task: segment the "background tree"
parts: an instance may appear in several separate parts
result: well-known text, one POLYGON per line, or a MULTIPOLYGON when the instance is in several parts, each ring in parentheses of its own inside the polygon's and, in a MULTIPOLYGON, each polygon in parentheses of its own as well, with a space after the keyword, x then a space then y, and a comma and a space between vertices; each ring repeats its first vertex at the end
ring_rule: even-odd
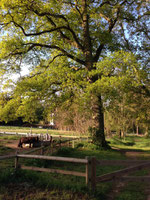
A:
MULTIPOLYGON (((97 71, 97 63, 111 52, 121 49, 132 51, 135 53, 142 52, 147 57, 145 41, 148 37, 148 24, 142 22, 147 21, 147 15, 149 14, 148 5, 148 1, 138 0, 140 1, 132 0, 112 0, 108 1, 79 0, 74 1, 70 0, 61 1, 57 0, 8 0, 10 1, 1 0, 0 5, 1 6, 0 10, 1 12, 0 17, 1 33, 3 36, 0 46, 1 50, 0 56, 1 62, 5 65, 5 69, 10 70, 21 70, 21 66, 25 63, 33 64, 34 67, 38 63, 46 69, 51 66, 51 63, 58 58, 63 56, 69 59, 68 71, 71 68, 81 72, 88 85, 92 85, 91 88, 99 82, 102 82, 102 78, 106 74, 101 70, 97 71), (140 29, 141 25, 143 29, 140 29)), ((91 107, 95 116, 95 134, 100 146, 106 147, 107 145, 104 134, 104 114, 102 96, 101 91, 90 90, 91 92, 91 107)), ((60 82, 57 82, 57 88, 53 87, 54 91, 58 90, 60 82)), ((142 62, 147 63, 147 58, 144 58, 142 62)), ((40 73, 42 72, 37 70, 36 73, 40 73)))
POLYGON ((10 121, 16 120, 17 118, 16 111, 18 104, 19 106, 18 101, 18 97, 15 101, 12 97, 13 96, 9 96, 11 95, 5 92, 4 92, 0 94, 0 120, 1 122, 5 121, 6 123, 10 121))
POLYGON ((149 86, 150 80, 148 77, 148 73, 143 69, 139 69, 136 67, 136 68, 133 68, 137 73, 137 69, 138 69, 138 76, 136 73, 137 78, 135 80, 138 82, 133 84, 129 78, 130 77, 127 78, 128 74, 127 70, 128 71, 132 74, 131 76, 133 77, 132 70, 130 67, 130 71, 127 67, 126 70, 119 70, 118 76, 121 72, 122 76, 122 80, 118 86, 114 88, 113 92, 109 99, 109 103, 107 103, 106 108, 106 115, 105 120, 108 127, 110 122, 113 131, 113 129, 118 131, 118 133, 122 133, 122 135, 121 136, 125 135, 123 133, 127 132, 127 131, 131 133, 131 131, 138 134, 140 128, 140 133, 148 132, 149 126, 149 115, 150 105, 149 101, 150 99, 149 90, 149 86), (124 82, 123 79, 127 81, 124 82), (135 129, 137 130, 132 130, 135 129))

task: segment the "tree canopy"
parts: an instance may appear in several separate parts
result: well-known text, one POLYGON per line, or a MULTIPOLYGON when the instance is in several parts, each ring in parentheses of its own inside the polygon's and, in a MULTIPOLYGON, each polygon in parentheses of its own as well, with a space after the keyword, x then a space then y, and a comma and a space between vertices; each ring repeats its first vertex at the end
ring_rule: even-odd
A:
MULTIPOLYGON (((32 80, 32 90, 28 96, 37 90, 42 92, 37 95, 41 94, 52 101, 52 95, 63 100, 70 99, 74 96, 82 96, 83 93, 89 95, 91 110, 95 113, 96 137, 100 142, 102 146, 106 146, 104 134, 104 109, 103 100, 107 93, 111 89, 111 85, 116 88, 118 83, 122 83, 122 87, 127 88, 127 85, 133 88, 137 87, 140 90, 142 90, 149 95, 149 90, 143 81, 142 74, 148 73, 149 53, 148 49, 149 39, 149 2, 141 0, 99 0, 101 1, 93 0, 23 0, 1 0, 0 5, 0 27, 2 38, 0 42, 0 46, 1 50, 0 55, 1 67, 5 72, 10 71, 20 72, 21 68, 29 64, 32 72, 29 79, 32 80), (44 77, 46 72, 47 80, 38 78, 39 83, 35 82, 35 87, 34 82, 38 74, 44 77), (120 77, 116 80, 116 74, 120 77), (62 95, 57 95, 59 91, 62 95)), ((24 89, 28 91, 26 84, 24 89)))

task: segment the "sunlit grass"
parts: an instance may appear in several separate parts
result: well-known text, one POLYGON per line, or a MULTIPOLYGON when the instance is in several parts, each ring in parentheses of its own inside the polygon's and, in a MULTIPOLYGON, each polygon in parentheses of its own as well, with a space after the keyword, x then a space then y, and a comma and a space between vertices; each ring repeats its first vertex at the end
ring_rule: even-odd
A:
POLYGON ((150 151, 150 138, 147 138, 143 136, 144 137, 132 136, 126 136, 125 138, 121 139, 120 139, 116 137, 110 138, 108 139, 110 143, 111 146, 114 147, 121 149, 131 150, 144 151, 150 151))

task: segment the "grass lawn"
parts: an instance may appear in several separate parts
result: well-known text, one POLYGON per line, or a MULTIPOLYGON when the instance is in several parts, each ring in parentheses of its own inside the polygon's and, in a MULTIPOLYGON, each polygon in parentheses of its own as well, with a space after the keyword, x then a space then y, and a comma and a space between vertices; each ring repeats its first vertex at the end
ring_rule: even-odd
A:
POLYGON ((144 137, 134 136, 127 136, 123 139, 118 139, 118 137, 114 137, 107 140, 111 143, 112 148, 113 147, 114 147, 127 150, 143 151, 150 151, 150 138, 145 137, 143 136, 144 137))

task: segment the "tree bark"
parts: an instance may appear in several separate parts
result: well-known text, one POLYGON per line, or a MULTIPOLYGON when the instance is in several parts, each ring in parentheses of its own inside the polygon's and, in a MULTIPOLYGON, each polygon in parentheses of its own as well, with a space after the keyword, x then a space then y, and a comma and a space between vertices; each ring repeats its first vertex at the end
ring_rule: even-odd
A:
POLYGON ((107 142, 105 138, 104 127, 104 112, 102 99, 101 95, 97 95, 96 97, 96 95, 91 99, 93 100, 92 104, 93 104, 92 108, 93 114, 93 119, 95 123, 94 126, 91 131, 92 135, 93 143, 97 145, 98 147, 103 148, 109 148, 109 144, 108 146, 107 142))
MULTIPOLYGON (((92 128, 92 133, 93 141, 97 146, 106 148, 107 147, 108 147, 107 143, 105 139, 104 128, 104 113, 102 100, 101 95, 97 94, 93 94, 92 98, 94 97, 94 105, 92 106, 92 110, 94 115, 95 127, 92 128)), ((83 29, 84 47, 84 51, 83 51, 85 59, 85 68, 88 70, 86 71, 91 71, 93 68, 94 61, 92 53, 92 45, 89 28, 89 16, 87 11, 88 5, 88 1, 86 0, 82 0, 83 12, 83 23, 82 25, 83 29)), ((98 80, 99 77, 95 76, 93 77, 89 79, 91 80, 89 80, 91 84, 98 80)))
POLYGON ((83 29, 84 46, 83 44, 84 49, 83 54, 84 52, 85 62, 85 66, 88 71, 90 71, 93 67, 93 61, 92 50, 92 46, 90 34, 89 27, 89 16, 87 12, 87 9, 88 5, 87 0, 83 0, 82 2, 83 6, 83 21, 82 25, 83 29))
POLYGON ((106 140, 105 140, 104 121, 104 112, 102 98, 100 94, 98 97, 98 131, 97 129, 98 133, 99 145, 102 147, 106 147, 108 146, 106 140))

